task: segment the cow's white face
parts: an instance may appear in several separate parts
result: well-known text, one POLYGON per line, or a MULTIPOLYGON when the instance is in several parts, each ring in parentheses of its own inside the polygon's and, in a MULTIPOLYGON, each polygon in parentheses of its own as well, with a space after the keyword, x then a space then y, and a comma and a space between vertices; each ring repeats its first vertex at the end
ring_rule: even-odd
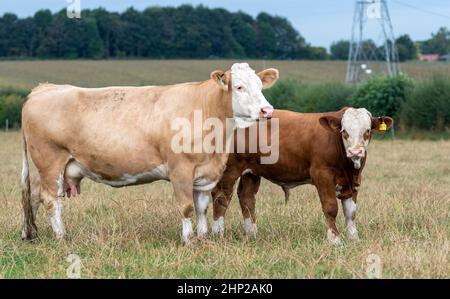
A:
POLYGON ((254 122, 260 118, 271 118, 274 107, 267 101, 262 92, 262 88, 267 88, 273 85, 278 78, 278 71, 275 69, 268 69, 256 74, 254 70, 246 63, 237 63, 232 66, 229 75, 220 71, 216 71, 211 74, 211 78, 217 81, 220 86, 226 91, 231 92, 233 116, 237 128, 245 128, 251 126, 254 122))
POLYGON ((370 138, 370 135, 372 123, 372 117, 369 111, 364 108, 357 109, 353 108, 349 108, 344 113, 341 123, 342 138, 347 157, 352 160, 356 169, 361 168, 361 160, 365 157, 370 138))
POLYGON ((238 128, 245 128, 250 126, 261 116, 265 118, 270 118, 273 111, 273 106, 267 101, 262 92, 263 84, 260 78, 256 75, 255 71, 251 69, 247 63, 241 63, 239 64, 234 64, 231 69, 232 106, 235 123, 238 128))

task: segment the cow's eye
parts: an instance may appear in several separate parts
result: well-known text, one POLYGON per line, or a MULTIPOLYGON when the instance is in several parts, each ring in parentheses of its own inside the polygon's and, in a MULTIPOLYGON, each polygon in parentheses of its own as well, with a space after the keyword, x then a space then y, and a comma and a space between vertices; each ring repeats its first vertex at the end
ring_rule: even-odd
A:
POLYGON ((370 136, 370 130, 366 130, 366 131, 363 136, 364 140, 368 140, 370 136))
POLYGON ((236 89, 239 91, 244 91, 244 86, 238 86, 236 89))
POLYGON ((342 137, 347 140, 349 137, 349 135, 346 130, 343 130, 342 133, 342 137))

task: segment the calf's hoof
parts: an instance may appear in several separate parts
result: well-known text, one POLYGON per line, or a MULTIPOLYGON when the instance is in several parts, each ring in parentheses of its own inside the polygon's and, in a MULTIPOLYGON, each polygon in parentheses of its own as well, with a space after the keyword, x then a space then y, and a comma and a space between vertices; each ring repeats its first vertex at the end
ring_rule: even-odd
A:
POLYGON ((256 239, 257 237, 258 232, 257 228, 256 223, 253 222, 251 218, 247 218, 245 219, 244 220, 244 227, 245 233, 247 238, 252 239, 256 239))
POLYGON ((327 241, 332 245, 338 247, 343 245, 343 243, 339 235, 336 235, 332 230, 328 230, 327 235, 327 241))
POLYGON ((358 231, 357 231, 355 227, 348 227, 347 230, 347 238, 351 241, 359 241, 358 231))
POLYGON ((218 237, 223 238, 224 234, 224 219, 223 217, 219 217, 218 219, 214 221, 212 228, 212 232, 214 236, 218 237))

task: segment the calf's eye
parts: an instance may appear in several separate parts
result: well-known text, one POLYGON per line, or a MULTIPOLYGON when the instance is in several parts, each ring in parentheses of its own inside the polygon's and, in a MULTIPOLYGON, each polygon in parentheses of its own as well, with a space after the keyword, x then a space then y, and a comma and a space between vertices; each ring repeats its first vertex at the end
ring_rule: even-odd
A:
POLYGON ((368 140, 370 136, 370 132, 368 129, 364 134, 363 136, 364 140, 368 140))
POLYGON ((349 135, 346 130, 343 130, 342 133, 342 137, 347 140, 349 137, 349 135))

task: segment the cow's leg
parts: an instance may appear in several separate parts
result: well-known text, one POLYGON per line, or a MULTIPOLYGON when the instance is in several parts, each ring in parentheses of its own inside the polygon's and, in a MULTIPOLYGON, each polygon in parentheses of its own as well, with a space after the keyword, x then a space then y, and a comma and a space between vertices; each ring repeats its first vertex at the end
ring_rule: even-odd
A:
POLYGON ((224 233, 224 218, 228 207, 232 198, 233 191, 235 182, 237 178, 230 180, 226 180, 223 178, 216 186, 213 190, 211 194, 212 194, 213 206, 213 218, 214 222, 212 228, 213 234, 222 237, 224 233))
POLYGON ((35 220, 39 208, 41 203, 40 192, 40 183, 41 185, 39 174, 35 174, 31 176, 31 200, 32 212, 35 220))
POLYGON ((199 238, 204 238, 206 235, 208 229, 207 226, 207 221, 206 214, 209 201, 209 197, 207 193, 208 192, 199 191, 195 191, 194 189, 194 202, 197 218, 197 234, 199 238))
POLYGON ((188 175, 193 173, 193 169, 175 169, 170 173, 170 178, 174 191, 178 206, 178 209, 182 219, 182 236, 181 236, 183 245, 189 245, 191 240, 194 235, 192 223, 192 218, 194 206, 193 201, 193 177, 188 175))
POLYGON ((347 237, 351 240, 358 240, 358 232, 355 223, 354 223, 356 211, 356 203, 352 197, 351 197, 344 200, 342 200, 342 204, 345 220, 347 237))
POLYGON ((325 216, 328 229, 327 232, 327 239, 331 244, 336 245, 341 245, 342 243, 339 233, 336 226, 336 217, 338 213, 338 203, 336 198, 335 189, 334 179, 333 175, 331 171, 316 171, 313 175, 313 180, 318 191, 322 207, 323 212, 325 216))
POLYGON ((244 229, 247 236, 252 237, 256 237, 257 233, 257 230, 255 214, 255 208, 256 198, 255 196, 258 191, 260 184, 261 178, 250 173, 242 175, 238 187, 238 191, 237 191, 242 212, 244 220, 244 229))
POLYGON ((48 213, 50 222, 56 239, 64 239, 66 236, 64 224, 62 220, 62 216, 64 192, 64 184, 63 175, 61 172, 58 177, 54 180, 55 176, 41 176, 41 180, 40 197, 48 213))
POLYGON ((39 171, 40 182, 39 193, 40 200, 46 209, 54 234, 57 239, 64 239, 66 235, 64 224, 62 220, 63 200, 65 195, 64 184, 64 174, 66 165, 70 158, 69 154, 62 150, 56 150, 53 148, 45 148, 41 146, 42 151, 47 153, 45 158, 36 159, 35 165, 39 171))

